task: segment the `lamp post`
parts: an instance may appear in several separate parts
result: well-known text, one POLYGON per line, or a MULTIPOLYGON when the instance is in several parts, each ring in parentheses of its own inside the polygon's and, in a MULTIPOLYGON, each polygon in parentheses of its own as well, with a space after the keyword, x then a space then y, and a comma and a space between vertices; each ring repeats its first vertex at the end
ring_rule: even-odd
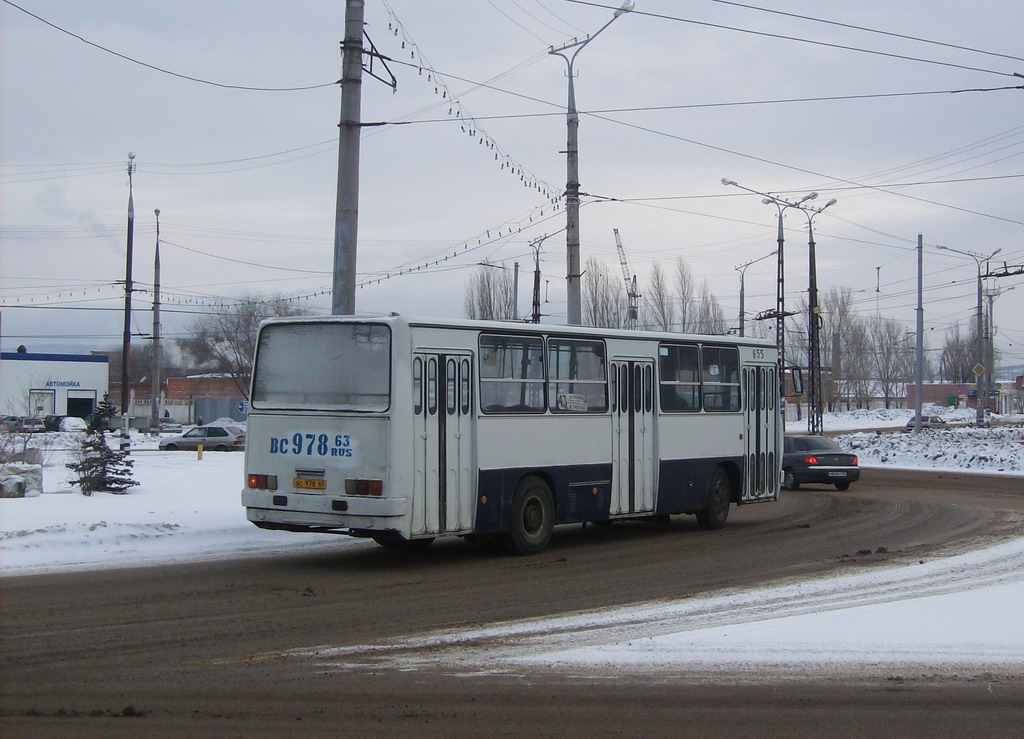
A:
POLYGON ((582 322, 582 310, 579 225, 580 189, 578 166, 578 129, 579 119, 576 107, 574 84, 574 61, 585 46, 602 32, 622 14, 632 11, 635 5, 634 0, 627 0, 602 27, 582 40, 576 39, 559 47, 549 48, 549 54, 562 57, 566 61, 568 82, 567 121, 567 143, 566 148, 567 166, 566 203, 567 225, 566 233, 567 261, 567 324, 579 326, 582 322), (576 49, 570 55, 563 53, 570 49, 576 49))
POLYGON ((745 272, 748 267, 767 258, 776 254, 775 251, 756 259, 747 262, 733 269, 740 272, 740 294, 739 317, 739 334, 741 337, 745 336, 745 272))
POLYGON ((977 358, 976 369, 976 389, 977 397, 976 420, 977 424, 983 424, 985 420, 984 411, 987 404, 988 391, 985 380, 985 352, 983 291, 982 262, 989 260, 1002 250, 998 248, 987 257, 970 251, 956 249, 946 246, 938 245, 938 249, 953 252, 970 258, 975 261, 977 269, 977 301, 976 354, 977 358))
POLYGON ((823 398, 821 378, 820 349, 820 327, 821 321, 817 287, 815 243, 813 233, 813 218, 836 203, 837 199, 832 199, 818 209, 805 206, 799 208, 805 215, 808 221, 809 255, 808 321, 809 343, 809 367, 810 381, 808 427, 808 434, 820 434, 823 429, 823 398))
POLYGON ((121 394, 122 436, 120 446, 121 451, 127 451, 129 444, 129 409, 130 389, 129 384, 130 350, 131 306, 133 288, 132 273, 134 222, 133 184, 132 177, 135 170, 134 153, 129 152, 128 157, 129 161, 127 169, 129 181, 129 193, 127 219, 125 296, 124 301, 124 319, 122 353, 121 394))
POLYGON ((986 406, 994 390, 997 398, 996 406, 993 412, 998 413, 1002 412, 999 401, 1001 394, 996 388, 994 374, 994 341, 995 333, 994 310, 994 300, 1004 293, 1015 289, 1015 286, 993 288, 987 291, 986 296, 988 301, 987 322, 987 351, 986 384, 989 394, 986 398, 986 406))
POLYGON ((160 209, 154 209, 156 220, 156 237, 154 267, 153 329, 152 362, 151 407, 150 430, 155 433, 159 431, 159 410, 161 378, 160 373, 160 237, 160 209))
POLYGON ((783 221, 784 211, 788 208, 800 208, 802 204, 817 197, 817 192, 810 193, 795 203, 781 198, 745 187, 727 178, 721 179, 723 185, 736 187, 747 192, 761 196, 763 204, 775 205, 777 209, 777 283, 776 306, 774 313, 759 313, 759 318, 774 318, 776 322, 776 343, 779 353, 778 371, 779 375, 780 396, 785 396, 785 335, 784 320, 786 316, 793 314, 785 312, 784 269, 784 232, 783 221))

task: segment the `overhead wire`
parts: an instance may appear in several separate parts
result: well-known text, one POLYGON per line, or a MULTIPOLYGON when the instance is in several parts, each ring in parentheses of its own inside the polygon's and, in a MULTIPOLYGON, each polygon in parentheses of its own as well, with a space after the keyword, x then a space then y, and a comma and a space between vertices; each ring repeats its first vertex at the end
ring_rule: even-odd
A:
MULTIPOLYGON (((634 9, 630 12, 635 15, 723 30, 775 39, 784 40, 847 51, 945 67, 1009 77, 1023 77, 1020 73, 1002 71, 893 53, 859 47, 780 34, 679 17, 661 13, 656 13, 634 9)), ((615 7, 587 0, 563 0, 566 2, 614 10, 615 7)))
POLYGON ((284 92, 305 91, 333 87, 339 84, 338 80, 319 84, 289 87, 264 87, 222 83, 179 73, 134 58, 99 44, 54 23, 24 8, 10 0, 0 0, 6 4, 16 9, 49 27, 78 40, 87 45, 131 63, 144 67, 157 72, 188 81, 220 88, 246 91, 269 92, 284 92))

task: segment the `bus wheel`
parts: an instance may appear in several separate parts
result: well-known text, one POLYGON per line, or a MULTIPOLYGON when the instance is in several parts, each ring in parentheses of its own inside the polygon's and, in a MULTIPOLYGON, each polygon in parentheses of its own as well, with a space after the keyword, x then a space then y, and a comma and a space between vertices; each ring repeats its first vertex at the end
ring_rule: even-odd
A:
POLYGON ((554 506, 551 493, 546 483, 538 477, 530 476, 521 481, 513 497, 509 532, 502 537, 503 546, 509 553, 519 555, 529 555, 538 553, 546 547, 550 539, 554 524, 554 506))
POLYGON ((723 527, 728 517, 732 491, 728 476, 720 466, 714 472, 709 483, 706 499, 707 508, 695 514, 700 528, 707 530, 716 530, 723 527))

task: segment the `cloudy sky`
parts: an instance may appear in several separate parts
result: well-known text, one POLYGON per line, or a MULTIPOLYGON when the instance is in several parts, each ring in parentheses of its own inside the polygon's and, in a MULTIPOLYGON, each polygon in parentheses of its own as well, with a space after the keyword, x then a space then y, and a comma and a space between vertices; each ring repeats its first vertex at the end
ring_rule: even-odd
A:
MULTIPOLYGON (((860 313, 892 315, 913 331, 917 234, 923 234, 927 334, 933 348, 951 325, 974 320, 976 262, 936 246, 988 255, 1000 248, 992 266, 1024 266, 1024 211, 1021 207, 1024 143, 1024 5, 1008 0, 903 0, 824 5, 808 1, 637 0, 636 11, 620 16, 575 61, 580 144, 582 257, 596 257, 620 274, 613 232, 617 228, 642 289, 653 264, 685 259, 698 281, 706 280, 733 323, 739 311, 739 267, 774 250, 776 209, 720 180, 798 200, 811 191, 838 202, 815 219, 819 288, 849 287, 860 313)), ((156 209, 160 223, 164 335, 182 335, 196 316, 247 294, 287 296, 318 312, 329 312, 335 205, 343 1, 267 2, 0 0, 0 347, 76 351, 120 345, 130 151, 135 154, 134 331, 150 334, 156 209)), ((528 314, 531 242, 548 234, 541 251, 546 321, 565 321, 564 183, 566 64, 546 50, 600 29, 618 3, 569 0, 365 0, 366 34, 388 64, 374 63, 375 75, 396 78, 397 88, 363 77, 362 120, 392 124, 365 128, 362 142, 357 311, 460 316, 466 280, 482 261, 522 265, 520 311, 528 314)), ((992 279, 999 346, 1007 363, 1024 363, 1024 275, 992 279)), ((792 210, 786 220, 787 303, 794 306, 807 292, 807 220, 792 210)), ((775 265, 770 257, 746 269, 747 315, 774 307, 775 265)))

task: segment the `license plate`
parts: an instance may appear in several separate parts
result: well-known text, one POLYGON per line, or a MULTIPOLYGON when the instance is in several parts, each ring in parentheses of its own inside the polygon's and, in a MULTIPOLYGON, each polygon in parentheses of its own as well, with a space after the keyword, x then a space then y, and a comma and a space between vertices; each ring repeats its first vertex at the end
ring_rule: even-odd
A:
POLYGON ((326 480, 317 479, 293 478, 293 486, 298 489, 327 490, 326 480))
POLYGON ((828 473, 829 477, 846 477, 847 473, 844 471, 831 471, 828 473))

